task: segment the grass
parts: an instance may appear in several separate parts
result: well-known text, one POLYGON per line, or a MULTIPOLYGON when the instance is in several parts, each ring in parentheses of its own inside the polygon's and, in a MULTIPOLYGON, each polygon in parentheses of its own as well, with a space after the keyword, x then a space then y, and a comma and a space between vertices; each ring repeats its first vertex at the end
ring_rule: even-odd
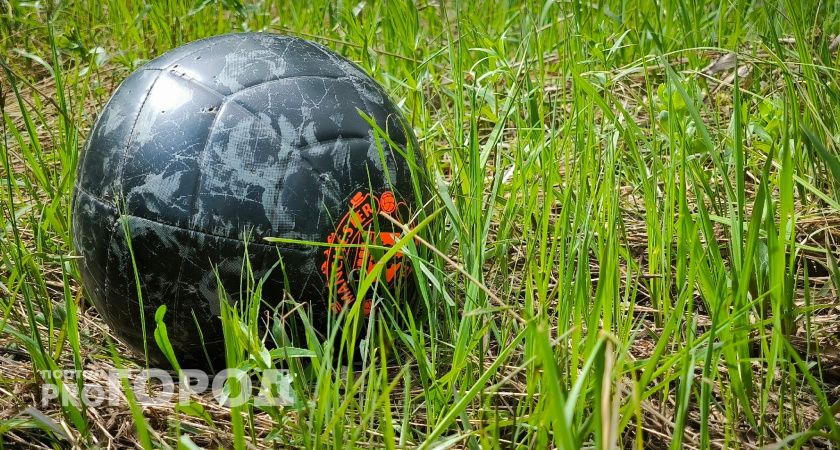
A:
MULTIPOLYGON (((41 448, 128 446, 147 448, 247 447, 598 448, 769 448, 836 447, 840 442, 840 363, 838 316, 840 209, 840 88, 838 84, 840 3, 813 1, 537 1, 411 2, 406 0, 251 2, 229 1, 79 2, 4 2, 0 7, 3 209, 0 248, 0 447, 28 444, 41 448), (97 382, 97 369, 145 366, 144 358, 124 352, 80 290, 70 234, 70 201, 79 151, 97 114, 120 81, 146 60, 199 37, 242 30, 266 30, 313 39, 358 62, 392 94, 416 132, 432 189, 435 218, 416 228, 417 236, 402 241, 420 285, 421 308, 399 321, 382 314, 369 330, 363 366, 346 368, 332 356, 343 349, 312 338, 305 348, 268 351, 256 335, 253 302, 222 310, 230 359, 258 379, 274 367, 289 367, 296 401, 287 407, 263 407, 251 402, 227 409, 208 396, 193 395, 188 406, 148 406, 123 388, 124 407, 94 407, 76 399, 40 406, 41 384, 60 382, 52 371, 84 368, 89 379, 63 380, 60 399, 72 399, 75 385, 97 382)), ((261 298, 259 279, 246 285, 251 301, 261 298)), ((147 322, 148 333, 165 343, 166 331, 147 322)))

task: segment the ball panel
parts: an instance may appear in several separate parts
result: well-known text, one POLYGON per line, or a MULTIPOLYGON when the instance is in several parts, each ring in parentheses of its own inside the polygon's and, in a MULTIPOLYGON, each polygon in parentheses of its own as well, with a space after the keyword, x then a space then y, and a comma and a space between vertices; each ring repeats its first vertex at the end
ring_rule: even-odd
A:
POLYGON ((201 159, 201 177, 196 188, 196 202, 191 228, 215 235, 238 239, 243 230, 250 228, 258 236, 269 236, 278 226, 279 218, 269 216, 264 206, 276 201, 282 187, 282 174, 287 168, 292 151, 280 138, 266 118, 256 116, 236 102, 227 102, 223 106, 218 119, 209 137, 206 150, 201 159))
POLYGON ((196 189, 200 172, 200 159, 223 98, 178 77, 163 72, 145 102, 127 152, 127 157, 121 180, 128 214, 180 227, 189 227, 193 215, 196 189))
POLYGON ((121 172, 128 144, 141 109, 149 92, 160 73, 155 71, 147 71, 141 70, 128 77, 118 88, 95 123, 85 149, 77 178, 79 184, 84 190, 101 199, 113 200, 119 192, 117 181, 121 172))
POLYGON ((249 111, 259 111, 258 116, 265 118, 277 132, 286 149, 296 148, 342 137, 369 137, 371 126, 360 116, 358 110, 365 111, 365 105, 351 82, 345 78, 332 79, 307 77, 271 81, 236 94, 231 97, 249 111))

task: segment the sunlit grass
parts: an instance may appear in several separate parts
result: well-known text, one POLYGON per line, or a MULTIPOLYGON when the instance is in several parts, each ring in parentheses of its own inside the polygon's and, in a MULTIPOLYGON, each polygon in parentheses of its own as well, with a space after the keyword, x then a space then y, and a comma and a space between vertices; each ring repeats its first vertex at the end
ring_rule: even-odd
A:
MULTIPOLYGON (((832 2, 681 2, 508 2, 241 2, 212 1, 152 2, 5 3, 0 7, 3 209, 0 264, 0 374, 29 371, 29 383, 0 381, 0 443, 85 446, 109 443, 144 447, 295 447, 716 448, 797 447, 840 442, 837 350, 838 228, 840 224, 840 87, 838 83, 840 5, 832 2), (258 379, 277 366, 290 370, 295 401, 286 407, 220 407, 197 395, 188 406, 172 406, 167 421, 126 390, 122 421, 129 420, 134 434, 116 436, 122 422, 103 420, 104 411, 72 400, 42 410, 46 416, 17 415, 32 403, 41 386, 54 370, 145 365, 142 356, 117 353, 79 286, 70 236, 71 197, 79 151, 98 112, 120 81, 145 61, 193 39, 244 29, 288 33, 318 41, 354 60, 384 85, 416 130, 423 167, 414 170, 418 200, 431 199, 394 250, 379 249, 383 259, 403 250, 419 285, 416 308, 385 298, 365 330, 358 308, 332 318, 329 339, 319 339, 301 308, 307 342, 263 342, 257 325, 262 285, 244 266, 243 302, 222 309, 228 362, 258 379)), ((151 345, 166 347, 166 330, 145 322, 151 345)), ((360 290, 375 289, 376 273, 360 281, 360 290)), ((63 385, 61 399, 71 397, 74 387, 63 385)))

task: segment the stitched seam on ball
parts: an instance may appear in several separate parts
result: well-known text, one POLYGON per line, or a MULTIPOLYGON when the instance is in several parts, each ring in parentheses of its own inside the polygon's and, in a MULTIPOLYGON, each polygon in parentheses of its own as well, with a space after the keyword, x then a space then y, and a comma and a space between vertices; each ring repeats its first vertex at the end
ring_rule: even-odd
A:
POLYGON ((261 87, 267 84, 270 84, 287 81, 294 81, 298 79, 311 79, 334 80, 348 79, 350 77, 344 76, 311 75, 295 75, 297 76, 286 77, 267 80, 257 84, 245 87, 237 91, 232 92, 227 97, 233 97, 238 96, 261 87))
MULTIPOLYGON (((106 304, 110 304, 109 296, 108 283, 110 276, 108 269, 110 265, 111 253, 111 249, 113 245, 116 228, 120 219, 118 215, 111 226, 110 235, 106 249, 106 261, 104 270, 105 274, 105 280, 103 288, 103 299, 106 304)), ((128 316, 132 326, 134 325, 134 321, 130 314, 125 314, 128 316)), ((126 297, 124 301, 128 302, 128 297, 126 297)))
MULTIPOLYGON (((82 159, 79 164, 80 170, 76 177, 76 181, 83 179, 85 172, 86 163, 90 152, 90 139, 97 127, 99 120, 101 117, 101 112, 90 131, 90 135, 88 136, 88 140, 83 147, 83 152, 82 159)), ((114 99, 113 95, 106 103, 102 111, 105 111, 114 99)), ((122 83, 117 87, 117 91, 118 90, 122 83)))
POLYGON ((289 81, 294 81, 300 79, 342 80, 352 78, 347 76, 339 76, 307 74, 276 78, 261 81, 255 85, 246 86, 239 90, 233 91, 229 94, 225 94, 215 89, 211 86, 191 76, 186 73, 170 67, 166 68, 150 68, 145 70, 153 71, 168 72, 173 75, 207 90, 225 99, 243 94, 261 87, 267 84, 289 81))
MULTIPOLYGON (((245 244, 244 240, 216 234, 163 222, 159 222, 154 220, 131 214, 117 214, 117 220, 120 216, 133 218, 150 223, 194 233, 201 234, 212 237, 245 244)), ((79 191, 93 200, 105 206, 112 207, 114 206, 108 201, 100 198, 76 184, 75 186, 79 191)), ((289 249, 293 251, 299 251, 282 244, 271 244, 256 242, 248 242, 248 246, 258 246, 262 248, 273 249, 281 248, 285 249, 289 249)), ((300 253, 305 253, 305 251, 300 251, 300 253)))
MULTIPOLYGON (((312 172, 319 176, 323 175, 324 171, 316 168, 311 161, 307 152, 310 149, 319 145, 330 143, 334 143, 340 140, 361 140, 367 142, 370 146, 370 141, 369 136, 356 136, 346 137, 339 136, 326 140, 322 140, 302 146, 298 145, 295 146, 295 152, 298 156, 300 160, 306 163, 312 172)), ((258 120, 265 120, 243 104, 239 103, 234 98, 230 102, 239 106, 258 120)), ((269 121, 269 127, 278 139, 281 140, 281 135, 269 121)), ((280 177, 278 190, 282 191, 285 180, 280 177)), ((319 210, 318 222, 320 222, 321 212, 323 211, 319 210)), ((308 285, 308 277, 304 284, 308 285)), ((325 206, 322 202, 321 207, 325 206)))
MULTIPOLYGON (((213 237, 244 243, 244 240, 207 232, 203 230, 176 225, 168 222, 154 220, 131 214, 118 214, 117 217, 123 216, 135 218, 143 220, 153 224, 158 224, 191 232, 202 234, 213 237)), ((108 207, 114 208, 114 205, 109 201, 98 197, 94 194, 88 191, 76 183, 74 187, 94 201, 108 207)), ((283 244, 264 244, 256 242, 252 242, 248 245, 256 245, 274 248, 285 247, 283 244)))
MULTIPOLYGON (((244 240, 208 233, 178 226, 155 221, 145 218, 129 214, 125 214, 121 216, 139 220, 154 225, 181 230, 193 234, 202 234, 209 237, 238 243, 245 244, 244 240)), ((268 250, 280 248, 278 245, 255 242, 247 242, 248 247, 255 246, 268 250)), ((302 251, 301 251, 301 253, 307 253, 302 251)))
MULTIPOLYGON (((156 83, 164 73, 164 69, 159 72, 150 86, 138 111, 138 113, 129 135, 129 142, 127 143, 120 173, 120 180, 119 184, 121 192, 125 195, 123 183, 124 174, 128 156, 128 150, 133 139, 136 126, 145 105, 156 83)), ((213 47, 217 45, 218 41, 213 41, 192 51, 169 63, 169 65, 163 68, 172 67, 190 56, 213 47)), ((177 277, 175 283, 175 288, 174 309, 177 310, 180 293, 180 280, 185 262, 185 259, 182 259, 177 277)), ((145 312, 141 312, 143 315, 145 312)))
MULTIPOLYGON (((180 285, 181 279, 186 262, 186 258, 182 258, 176 278, 174 288, 175 290, 173 310, 177 311, 179 303, 181 291, 180 285)), ((220 41, 214 41, 209 44, 187 54, 170 63, 166 68, 172 68, 180 62, 189 57, 197 53, 214 47, 220 41)), ((211 134, 219 115, 218 115, 212 121, 209 131, 211 134)), ((191 216, 195 215, 196 200, 194 196, 191 216)), ((161 72, 156 80, 157 81, 164 72, 162 70, 161 72)), ((199 178, 201 174, 201 167, 199 164, 199 178)), ((202 150, 202 155, 199 156, 203 159, 204 150, 202 150)), ((207 138, 209 143, 209 132, 207 138)), ((208 143, 205 143, 205 150, 208 143)), ((198 188, 196 185, 196 192, 198 188)))
MULTIPOLYGON (((303 75, 267 80, 231 93, 226 95, 214 89, 210 86, 182 72, 178 72, 174 69, 152 69, 164 71, 168 70, 171 74, 206 90, 222 99, 222 103, 218 107, 220 112, 223 107, 231 103, 237 105, 258 120, 265 121, 260 115, 235 99, 240 93, 277 82, 311 78, 316 79, 347 80, 352 84, 354 90, 363 102, 365 101, 359 93, 357 88, 351 77, 341 76, 303 75)), ((295 149, 312 170, 320 175, 324 172, 316 169, 304 152, 313 147, 326 143, 342 140, 360 139, 370 141, 370 135, 365 136, 339 136, 305 145, 296 145, 295 149)), ((279 140, 283 139, 272 123, 268 121, 269 128, 279 140)), ((211 126, 211 132, 216 123, 217 114, 211 126)), ((203 149, 201 159, 200 163, 204 162, 203 149)), ((193 199, 197 202, 197 192, 193 199)), ((194 209, 191 215, 191 220, 195 213, 194 209)), ((198 187, 200 191, 200 178, 198 187)), ((366 107, 370 106, 366 103, 366 107)))
MULTIPOLYGON (((115 235, 120 223, 121 217, 126 217, 136 219, 153 225, 184 230, 189 233, 202 234, 219 239, 244 243, 244 241, 221 236, 214 235, 158 222, 129 214, 125 214, 117 217, 113 224, 110 238, 107 250, 109 256, 106 260, 105 273, 104 293, 107 297, 108 291, 108 279, 109 281, 108 269, 110 261, 110 255, 111 249, 115 235)), ((270 251, 278 248, 277 246, 269 244, 263 244, 250 241, 249 246, 256 246, 270 251)), ((131 325, 135 326, 135 318, 130 314, 125 314, 131 321, 131 325)), ((178 305, 176 301, 172 309, 173 313, 178 310, 178 305)), ((220 340, 218 341, 208 341, 205 343, 216 343, 224 341, 220 340)), ((183 266, 187 258, 182 258, 181 266, 183 266)), ((180 288, 176 287, 176 292, 180 292, 180 288)), ((145 311, 140 311, 141 314, 145 314, 145 311)), ((131 297, 126 297, 126 302, 131 297)), ((95 196, 93 200, 99 200, 95 196)), ((130 311, 130 307, 125 308, 130 311)), ((83 193, 90 195, 88 192, 83 193)), ((106 297, 105 301, 108 302, 106 297)))
POLYGON ((134 139, 134 132, 145 105, 150 95, 152 90, 162 74, 158 73, 147 89, 133 122, 129 132, 127 141, 123 150, 122 158, 120 162, 119 173, 116 184, 118 186, 119 192, 124 198, 125 193, 123 183, 124 174, 128 156, 128 151, 134 139))
MULTIPOLYGON (((342 140, 350 141, 361 140, 370 143, 369 136, 351 136, 345 137, 341 136, 308 144, 303 146, 299 145, 294 146, 296 152, 302 161, 306 163, 312 171, 319 175, 325 173, 313 165, 306 151, 312 148, 342 140)), ((198 229, 195 217, 199 191, 200 191, 203 173, 199 171, 199 177, 194 191, 189 222, 189 226, 185 227, 163 222, 149 222, 170 226, 184 230, 191 231, 221 238, 236 240, 242 242, 242 240, 207 232, 203 230, 198 229)), ((207 139, 208 144, 211 136, 221 112, 222 107, 228 104, 236 105, 251 115, 258 120, 262 121, 266 120, 241 103, 233 99, 226 99, 219 108, 219 111, 210 127, 207 139)), ((109 204, 109 203, 83 188, 77 182, 76 187, 83 192, 92 198, 104 204, 109 204)), ((206 143, 201 153, 198 165, 201 168, 206 158, 206 151, 207 145, 206 143)), ((270 122, 269 128, 279 140, 281 135, 270 122)), ((276 245, 264 244, 256 244, 259 245, 267 245, 271 247, 277 247, 276 245)), ((150 220, 136 216, 125 214, 130 216, 148 220, 150 220)), ((199 83, 194 83, 198 86, 207 87, 199 83)), ((179 274, 182 274, 182 268, 179 268, 179 274)), ((219 93, 209 88, 208 89, 218 94, 219 93)), ((278 181, 282 184, 282 179, 278 181)), ((180 282, 180 277, 176 282, 180 282)))
MULTIPOLYGON (((151 93, 164 71, 164 70, 150 68, 141 70, 154 70, 159 72, 154 79, 148 88, 142 101, 128 135, 128 139, 123 152, 123 156, 119 170, 118 184, 120 192, 123 196, 125 195, 123 183, 125 168, 128 157, 128 151, 134 139, 134 134, 138 122, 147 101, 151 93)), ((192 51, 171 62, 170 66, 175 64, 198 52, 211 48, 219 42, 215 41, 192 51)))
MULTIPOLYGON (((382 138, 379 137, 383 160, 383 171, 386 175, 388 185, 393 189, 396 183, 391 179, 389 167, 384 159, 390 153, 392 158, 395 158, 386 141, 382 143, 382 138)), ((355 77, 350 76, 348 78, 357 95, 363 103, 368 113, 373 113, 373 109, 365 96, 361 92, 359 85, 356 81, 355 77)), ((335 63, 338 58, 329 52, 321 48, 319 45, 306 41, 309 45, 322 53, 331 61, 335 63)), ((375 130, 370 126, 369 133, 371 146, 376 146, 375 130)), ((385 119, 385 129, 381 131, 388 135, 388 118, 391 114, 385 119)), ((377 153, 379 153, 379 147, 377 147, 377 153)), ((383 96, 387 99, 387 95, 383 96)), ((374 118, 374 123, 377 121, 374 118)))
MULTIPOLYGON (((295 76, 274 78, 249 86, 243 88, 228 95, 223 94, 191 77, 182 72, 177 71, 172 67, 177 63, 199 51, 206 50, 218 44, 218 41, 214 41, 209 45, 195 50, 164 67, 156 68, 148 68, 145 70, 157 70, 164 71, 168 70, 174 74, 205 88, 225 98, 250 89, 260 86, 265 83, 299 78, 305 78, 340 79, 348 77, 342 75, 338 76, 320 75, 301 75, 295 76)), ((312 44, 303 39, 292 36, 276 35, 271 35, 271 37, 278 41, 289 41, 307 44, 312 44)), ((265 35, 262 33, 250 32, 244 33, 233 33, 221 36, 226 38, 239 37, 243 35, 265 35)), ((284 57, 290 43, 287 42, 287 46, 283 53, 280 57, 284 57)), ((207 41, 213 37, 208 37, 207 41)))
MULTIPOLYGON (((118 227, 119 228, 121 217, 127 217, 139 220, 154 225, 172 228, 181 229, 189 233, 202 234, 224 240, 244 243, 244 241, 223 236, 215 235, 159 222, 157 222, 137 216, 128 214, 118 214, 111 226, 108 242, 106 249, 106 263, 104 268, 105 278, 103 288, 104 301, 106 305, 110 304, 108 286, 110 275, 108 270, 110 266, 111 253, 113 244, 118 227)), ((77 184, 74 186, 83 194, 87 196, 92 200, 102 204, 108 207, 114 207, 110 203, 99 198, 77 184)), ((276 251, 278 246, 270 244, 264 244, 256 242, 249 242, 248 245, 264 249, 270 252, 272 250, 276 251)), ((132 314, 125 314, 131 322, 131 326, 135 326, 136 321, 132 314)), ((221 342, 224 340, 206 341, 210 344, 221 342)), ((177 302, 173 307, 173 312, 177 310, 177 302)), ((127 305, 126 311, 130 311, 130 305, 127 305)), ((183 258, 181 265, 187 260, 183 258)), ((124 298, 127 302, 130 297, 124 298)), ((145 311, 141 311, 140 314, 145 314, 145 311)))
MULTIPOLYGON (((198 177, 193 194, 192 205, 190 209, 190 218, 189 222, 192 228, 197 228, 196 219, 196 209, 198 206, 198 194, 201 188, 201 183, 204 177, 204 173, 203 169, 211 137, 222 114, 222 111, 228 102, 228 97, 222 95, 222 102, 215 116, 210 124, 205 142, 198 157, 198 177)), ((177 309, 179 299, 181 295, 181 279, 186 263, 186 258, 182 258, 178 270, 178 274, 175 280, 175 309, 177 309)), ((216 44, 210 44, 187 54, 169 64, 166 68, 175 75, 179 76, 174 67, 179 62, 200 51, 213 47, 216 44)), ((184 79, 191 84, 196 85, 203 86, 203 83, 199 83, 195 80, 184 79)), ((221 95, 218 91, 207 86, 204 87, 221 95)), ((163 72, 162 70, 155 82, 159 79, 163 72)), ((145 105, 145 98, 143 102, 145 105)))

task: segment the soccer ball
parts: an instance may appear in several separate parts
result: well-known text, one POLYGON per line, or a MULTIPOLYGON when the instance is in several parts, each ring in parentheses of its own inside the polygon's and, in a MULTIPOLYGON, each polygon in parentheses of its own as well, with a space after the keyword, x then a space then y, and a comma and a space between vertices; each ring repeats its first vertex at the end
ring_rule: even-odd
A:
MULTIPOLYGON (((266 278, 261 298, 268 310, 284 303, 284 292, 307 307, 310 318, 323 333, 329 314, 342 311, 360 300, 362 311, 369 314, 374 296, 356 299, 355 282, 377 262, 364 244, 393 245, 400 237, 399 229, 381 217, 385 214, 405 223, 416 206, 411 174, 416 140, 399 112, 380 86, 354 64, 319 45, 299 38, 261 33, 220 35, 190 43, 149 62, 123 81, 98 118, 82 155, 74 191, 73 235, 84 291, 117 337, 139 352, 147 341, 152 361, 165 362, 153 339, 156 311, 163 304, 169 339, 182 367, 206 367, 208 358, 217 366, 224 360, 219 283, 233 302, 243 293, 243 269, 247 261, 256 279, 266 278), (305 245, 288 240, 332 244, 327 246, 305 245), (282 243, 268 243, 264 237, 286 238, 282 243), (145 318, 146 334, 142 332, 141 317, 145 318)), ((383 285, 393 287, 409 279, 401 252, 382 269, 383 285)))

